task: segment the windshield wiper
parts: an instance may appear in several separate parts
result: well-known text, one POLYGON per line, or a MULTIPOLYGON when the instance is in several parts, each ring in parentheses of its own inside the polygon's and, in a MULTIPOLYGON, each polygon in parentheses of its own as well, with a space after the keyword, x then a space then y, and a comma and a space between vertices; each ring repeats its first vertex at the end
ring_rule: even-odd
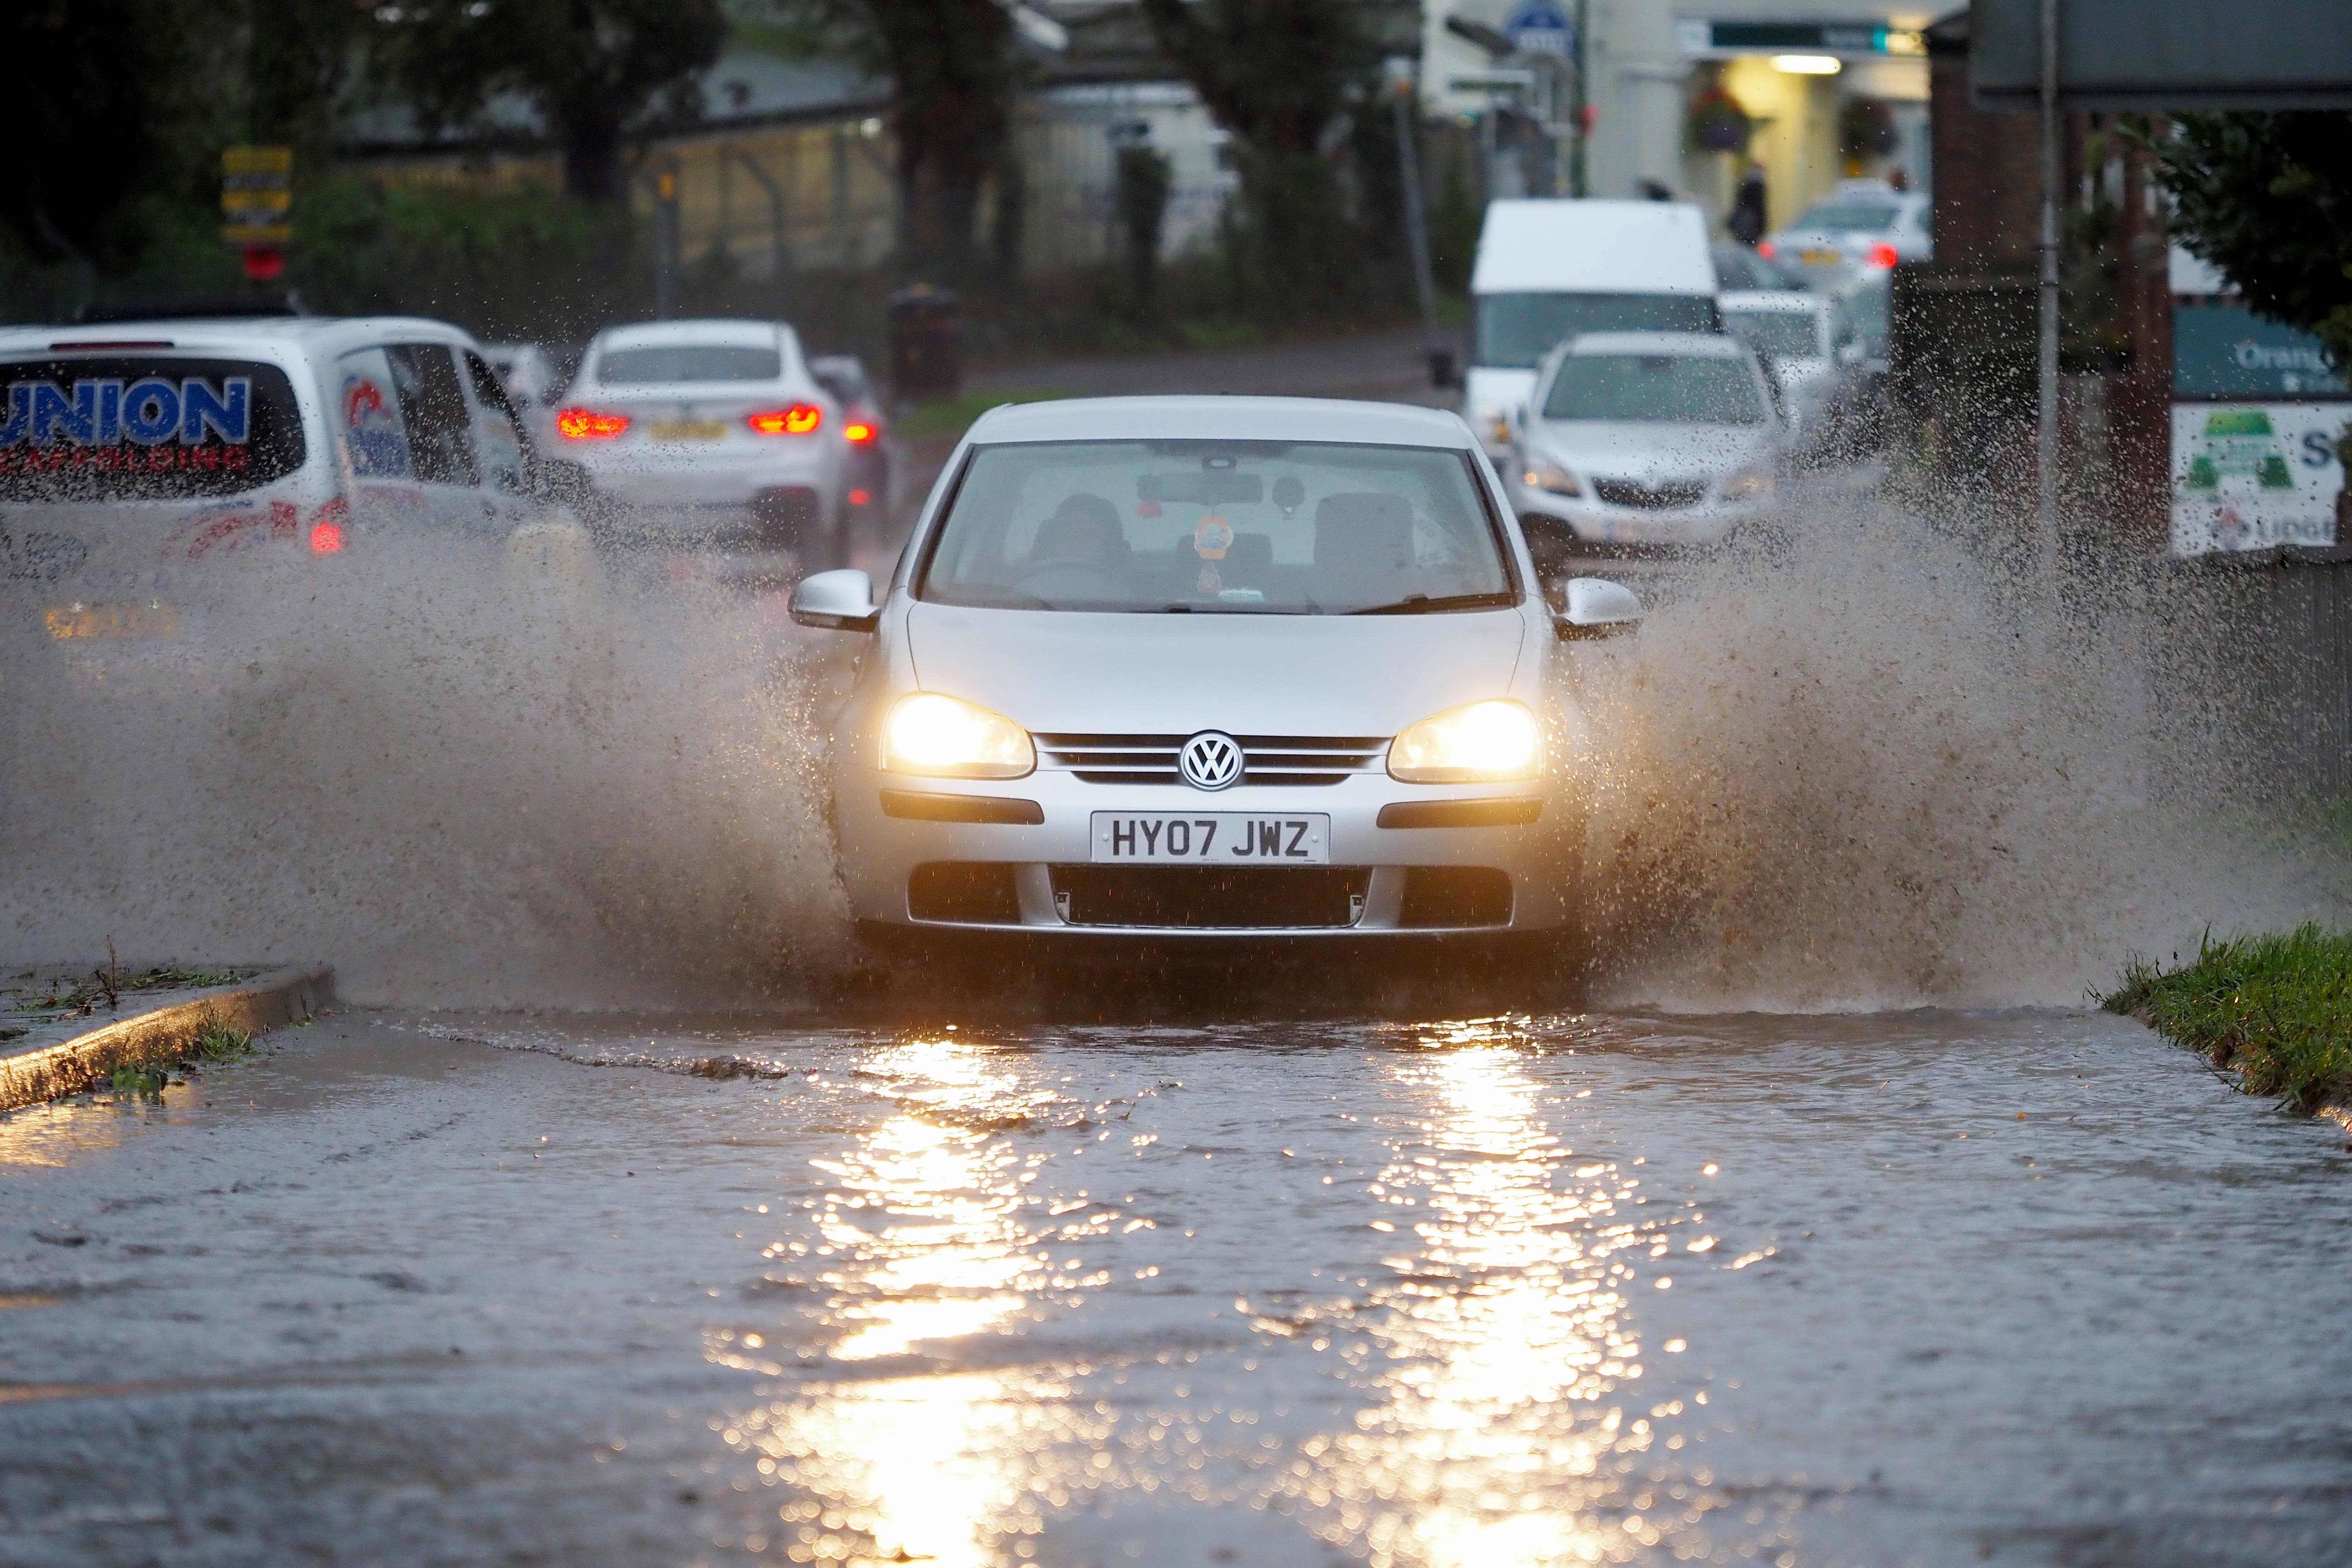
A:
POLYGON ((1410 615, 1482 607, 1506 607, 1518 603, 1517 595, 1507 591, 1453 595, 1434 597, 1420 594, 1412 595, 1398 602, 1347 611, 1348 615, 1410 615))

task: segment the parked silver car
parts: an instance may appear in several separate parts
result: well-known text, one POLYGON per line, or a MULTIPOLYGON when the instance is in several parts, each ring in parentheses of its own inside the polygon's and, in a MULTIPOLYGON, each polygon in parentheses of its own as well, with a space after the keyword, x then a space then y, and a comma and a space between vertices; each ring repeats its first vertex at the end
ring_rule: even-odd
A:
POLYGON ((834 740, 832 772, 842 876, 857 919, 881 927, 982 928, 1054 934, 1302 935, 1542 931, 1571 922, 1583 776, 1572 759, 1583 728, 1560 681, 1563 641, 1633 630, 1642 610, 1633 593, 1599 580, 1569 584, 1554 616, 1492 470, 1467 426, 1454 414, 1385 405, 1271 398, 1167 397, 1086 400, 998 408, 976 422, 950 458, 878 601, 866 573, 841 570, 804 579, 792 600, 796 621, 873 637, 834 740))
POLYGON ((1884 270, 1901 263, 1932 258, 1932 203, 1923 193, 1898 189, 1883 179, 1848 179, 1783 229, 1769 236, 1758 247, 1759 252, 1785 268, 1799 269, 1802 275, 1835 274, 1850 268, 1884 270))
POLYGON ((1515 422, 1514 455, 1507 471, 1513 506, 1525 517, 1558 520, 1584 545, 1681 548, 1716 543, 1767 513, 1772 502, 1785 427, 1754 353, 1734 335, 1690 333, 1585 334, 1554 350, 1539 371, 1534 399, 1515 422))

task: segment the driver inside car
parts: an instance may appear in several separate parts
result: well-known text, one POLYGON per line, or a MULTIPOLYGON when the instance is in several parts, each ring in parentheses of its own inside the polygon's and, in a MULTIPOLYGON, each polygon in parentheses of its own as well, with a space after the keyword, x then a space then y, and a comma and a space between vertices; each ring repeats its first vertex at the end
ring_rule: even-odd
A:
POLYGON ((1100 495, 1084 491, 1067 495, 1054 513, 1039 524, 1029 551, 1023 584, 1026 589, 1084 597, 1089 588, 1099 589, 1106 579, 1123 584, 1132 563, 1132 552, 1123 531, 1116 506, 1100 495))

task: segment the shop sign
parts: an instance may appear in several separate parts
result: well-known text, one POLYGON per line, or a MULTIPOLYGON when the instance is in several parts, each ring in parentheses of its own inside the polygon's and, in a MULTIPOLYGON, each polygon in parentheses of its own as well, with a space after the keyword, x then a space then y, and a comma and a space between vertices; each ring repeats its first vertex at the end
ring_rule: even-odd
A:
POLYGON ((2352 402, 2247 403, 2243 402, 2176 402, 2172 407, 2172 553, 2182 556, 2289 547, 2326 549, 2336 544, 2336 502, 2346 478, 2335 447, 2352 417, 2352 402))
POLYGON ((2257 315, 2234 297, 2192 298, 2177 299, 2174 310, 2174 393, 2177 397, 2249 400, 2344 394, 2346 379, 2331 363, 2321 342, 2313 334, 2257 315))

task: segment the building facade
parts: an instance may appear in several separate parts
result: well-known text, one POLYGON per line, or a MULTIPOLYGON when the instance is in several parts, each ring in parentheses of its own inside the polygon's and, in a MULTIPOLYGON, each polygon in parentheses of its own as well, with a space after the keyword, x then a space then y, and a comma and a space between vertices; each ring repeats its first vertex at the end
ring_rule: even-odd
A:
MULTIPOLYGON (((1884 0, 1689 0, 1681 7, 1657 0, 1581 0, 1589 37, 1580 61, 1591 130, 1584 149, 1586 193, 1597 196, 1674 195, 1699 201, 1719 224, 1749 161, 1765 173, 1769 226, 1782 226, 1849 174, 1894 175, 1923 190, 1930 179, 1927 135, 1928 74, 1921 34, 1934 13, 1888 8, 1884 0)), ((1503 33, 1529 0, 1433 0, 1425 8, 1423 75, 1424 107, 1432 113, 1474 121, 1512 114, 1516 97, 1507 81, 1515 68, 1558 69, 1545 62, 1497 58, 1446 23, 1454 17, 1503 33)), ((1549 138, 1559 150, 1546 170, 1507 157, 1491 182, 1498 193, 1569 194, 1574 160, 1572 116, 1564 112, 1549 138)), ((1578 0, 1549 0, 1573 21, 1578 0)), ((1489 134, 1486 143, 1505 150, 1511 139, 1489 134)), ((1541 141, 1522 136, 1521 150, 1541 141)))

